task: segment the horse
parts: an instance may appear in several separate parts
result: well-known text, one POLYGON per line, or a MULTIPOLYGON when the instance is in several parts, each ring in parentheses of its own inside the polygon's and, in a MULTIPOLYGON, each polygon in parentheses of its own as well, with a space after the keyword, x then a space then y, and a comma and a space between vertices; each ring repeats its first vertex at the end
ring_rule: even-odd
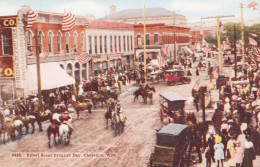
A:
POLYGON ((138 97, 141 96, 143 97, 143 90, 139 88, 133 93, 134 97, 134 103, 137 98, 138 101, 138 97))
MULTIPOLYGON (((143 97, 145 105, 147 102, 147 98, 151 99, 150 100, 150 104, 153 104, 153 93, 149 90, 144 90, 143 93, 143 97)), ((155 91, 155 90, 154 89, 154 91, 155 91)))
POLYGON ((39 131, 42 131, 42 122, 49 120, 51 120, 52 116, 52 115, 51 111, 47 109, 48 110, 45 110, 44 114, 43 114, 39 112, 30 112, 29 115, 35 116, 36 120, 37 123, 39 127, 39 131))
POLYGON ((59 142, 64 141, 65 146, 66 145, 69 145, 70 141, 71 130, 70 130, 69 126, 65 123, 64 123, 60 125, 59 128, 59 142))
POLYGON ((51 138, 51 134, 55 135, 54 136, 53 140, 54 139, 55 146, 56 145, 58 144, 56 140, 56 138, 57 134, 59 139, 59 125, 54 123, 51 123, 47 129, 48 143, 49 148, 51 148, 51 141, 50 143, 51 138))
POLYGON ((84 102, 82 103, 71 100, 70 102, 77 113, 77 119, 79 119, 79 117, 80 111, 84 111, 84 110, 88 109, 88 110, 90 114, 93 106, 93 104, 91 100, 90 100, 86 102, 84 102))
POLYGON ((2 140, 5 145, 6 141, 5 143, 6 135, 7 133, 7 136, 11 138, 12 141, 16 140, 15 139, 15 129, 13 123, 14 122, 8 121, 7 122, 3 114, 3 113, 0 112, 0 126, 1 124, 0 133, 1 131, 0 135, 0 139, 2 136, 2 140))
POLYGON ((107 102, 108 108, 107 106, 107 111, 105 113, 106 124, 106 128, 108 128, 108 123, 109 119, 112 119, 112 113, 115 109, 116 103, 116 101, 109 99, 107 102))
POLYGON ((116 136, 120 134, 120 127, 121 125, 119 115, 118 117, 117 112, 113 111, 112 113, 112 117, 114 132, 115 132, 114 135, 116 136))
POLYGON ((31 125, 33 129, 32 128, 32 133, 34 133, 35 129, 35 125, 34 125, 36 121, 36 117, 32 115, 26 116, 24 117, 20 115, 17 115, 15 119, 13 120, 18 120, 22 121, 23 124, 26 129, 26 134, 28 133, 29 129, 29 124, 31 124, 31 125))

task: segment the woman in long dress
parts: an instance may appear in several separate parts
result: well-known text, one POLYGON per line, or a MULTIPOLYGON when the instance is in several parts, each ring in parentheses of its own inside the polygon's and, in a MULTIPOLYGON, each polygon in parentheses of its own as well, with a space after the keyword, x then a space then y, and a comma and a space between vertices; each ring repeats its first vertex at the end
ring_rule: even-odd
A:
POLYGON ((244 149, 241 145, 241 143, 242 142, 238 141, 236 143, 236 150, 235 159, 236 167, 240 167, 241 166, 244 155, 244 149))
POLYGON ((243 161, 242 163, 242 167, 253 167, 253 159, 255 159, 254 156, 254 149, 253 144, 250 140, 249 142, 249 136, 246 136, 246 140, 247 139, 244 145, 245 146, 244 155, 243 161))
POLYGON ((215 153, 215 161, 216 159, 218 164, 217 166, 219 167, 219 163, 221 162, 221 166, 223 167, 224 161, 224 146, 222 142, 221 144, 222 138, 219 136, 215 138, 215 140, 216 144, 214 145, 215 153))
POLYGON ((236 150, 235 152, 236 139, 235 141, 234 136, 231 136, 231 138, 228 142, 227 144, 227 148, 230 154, 230 160, 229 158, 228 163, 229 167, 235 167, 236 165, 235 160, 236 150))

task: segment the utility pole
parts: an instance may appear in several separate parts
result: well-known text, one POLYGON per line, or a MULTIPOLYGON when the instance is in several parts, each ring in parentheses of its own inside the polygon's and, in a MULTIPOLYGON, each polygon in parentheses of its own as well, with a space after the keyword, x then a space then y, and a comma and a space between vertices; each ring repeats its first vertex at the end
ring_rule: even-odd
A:
POLYGON ((217 15, 219 16, 211 17, 203 17, 200 19, 213 19, 213 18, 217 19, 217 33, 218 31, 217 37, 218 45, 219 63, 219 67, 221 73, 223 71, 222 62, 222 55, 221 48, 220 33, 220 18, 231 17, 236 17, 233 15, 221 16, 217 15))
POLYGON ((145 3, 143 6, 143 10, 144 24, 144 71, 145 83, 146 81, 146 23, 145 8, 145 3))
POLYGON ((243 14, 243 8, 244 8, 242 3, 240 4, 241 12, 241 33, 242 47, 242 54, 243 62, 245 62, 244 46, 244 29, 243 14))
POLYGON ((203 39, 203 35, 202 22, 202 17, 201 20, 201 50, 202 52, 203 39))
POLYGON ((40 63, 40 59, 39 48, 38 35, 38 31, 39 30, 35 29, 35 40, 36 46, 35 44, 36 50, 36 55, 37 71, 37 77, 38 87, 38 91, 39 107, 39 112, 42 112, 43 103, 42 102, 41 86, 41 78, 40 63))
POLYGON ((173 14, 174 12, 174 62, 176 62, 177 55, 176 44, 176 15, 174 10, 173 14))
POLYGON ((237 52, 236 43, 237 39, 236 30, 235 23, 234 25, 234 62, 235 64, 234 68, 235 76, 235 80, 237 80, 237 52))

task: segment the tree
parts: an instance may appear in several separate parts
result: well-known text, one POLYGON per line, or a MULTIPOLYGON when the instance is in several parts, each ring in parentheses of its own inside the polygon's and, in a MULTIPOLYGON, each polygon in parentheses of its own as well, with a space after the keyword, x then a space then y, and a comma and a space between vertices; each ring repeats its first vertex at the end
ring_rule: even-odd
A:
MULTIPOLYGON (((217 45, 217 36, 213 36, 212 34, 208 34, 205 38, 205 40, 207 43, 214 44, 216 47, 217 45)), ((220 36, 220 40, 221 42, 225 40, 225 37, 223 33, 221 33, 220 36)))

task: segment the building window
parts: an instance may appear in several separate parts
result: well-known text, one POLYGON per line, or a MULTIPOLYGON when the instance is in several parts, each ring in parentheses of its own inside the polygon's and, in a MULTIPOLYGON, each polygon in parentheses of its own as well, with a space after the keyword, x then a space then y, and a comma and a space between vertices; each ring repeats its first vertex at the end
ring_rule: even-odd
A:
POLYGON ((94 39, 94 45, 95 53, 97 53, 97 36, 95 36, 94 39))
POLYGON ((81 33, 81 51, 84 52, 85 52, 85 34, 83 33, 81 33))
POLYGON ((138 36, 137 34, 137 42, 138 46, 141 46, 142 45, 142 41, 140 33, 138 36))
POLYGON ((146 45, 150 45, 150 35, 148 34, 146 34, 146 45))
POLYGON ((154 34, 154 43, 155 45, 159 45, 159 41, 158 34, 154 34))
POLYGON ((27 33, 27 46, 31 46, 32 44, 32 34, 29 30, 27 33))
POLYGON ((62 41, 61 32, 58 32, 57 36, 58 48, 58 49, 59 54, 62 50, 62 41))
POLYGON ((85 81, 86 79, 86 74, 87 64, 82 64, 82 68, 81 66, 82 72, 82 81, 85 81))
POLYGON ((118 51, 121 52, 121 36, 118 36, 118 51))
POLYGON ((74 43, 73 41, 74 47, 73 45, 74 49, 73 47, 75 53, 76 52, 78 51, 78 34, 75 32, 73 35, 74 43))
POLYGON ((110 37, 110 51, 112 54, 113 50, 113 40, 112 42, 113 37, 111 35, 110 37))
POLYGON ((88 44, 89 54, 92 54, 92 37, 90 35, 88 38, 88 44))
POLYGON ((126 44, 125 40, 126 40, 125 36, 123 36, 123 51, 126 51, 126 47, 125 44, 126 44))
POLYGON ((49 32, 48 35, 48 51, 51 53, 53 53, 53 36, 52 32, 49 32))
POLYGON ((66 42, 66 52, 69 53, 70 51, 70 34, 68 32, 65 34, 66 42))
POLYGON ((13 51, 12 44, 12 37, 11 28, 10 30, 6 29, 8 30, 2 31, 2 43, 3 47, 2 45, 3 51, 3 55, 12 55, 12 49, 13 51))
POLYGON ((104 36, 104 52, 107 53, 107 38, 108 37, 104 36))
POLYGON ((118 37, 114 36, 114 52, 117 52, 117 38, 118 37))
POLYGON ((39 30, 38 37, 39 51, 39 53, 42 53, 43 51, 43 33, 40 31, 39 30))
POLYGON ((130 43, 131 51, 133 51, 133 37, 131 35, 130 39, 130 43))
POLYGON ((102 36, 99 36, 99 45, 100 53, 102 53, 103 52, 102 47, 102 36))
POLYGON ((129 36, 127 36, 127 50, 128 52, 130 47, 129 46, 129 36))

